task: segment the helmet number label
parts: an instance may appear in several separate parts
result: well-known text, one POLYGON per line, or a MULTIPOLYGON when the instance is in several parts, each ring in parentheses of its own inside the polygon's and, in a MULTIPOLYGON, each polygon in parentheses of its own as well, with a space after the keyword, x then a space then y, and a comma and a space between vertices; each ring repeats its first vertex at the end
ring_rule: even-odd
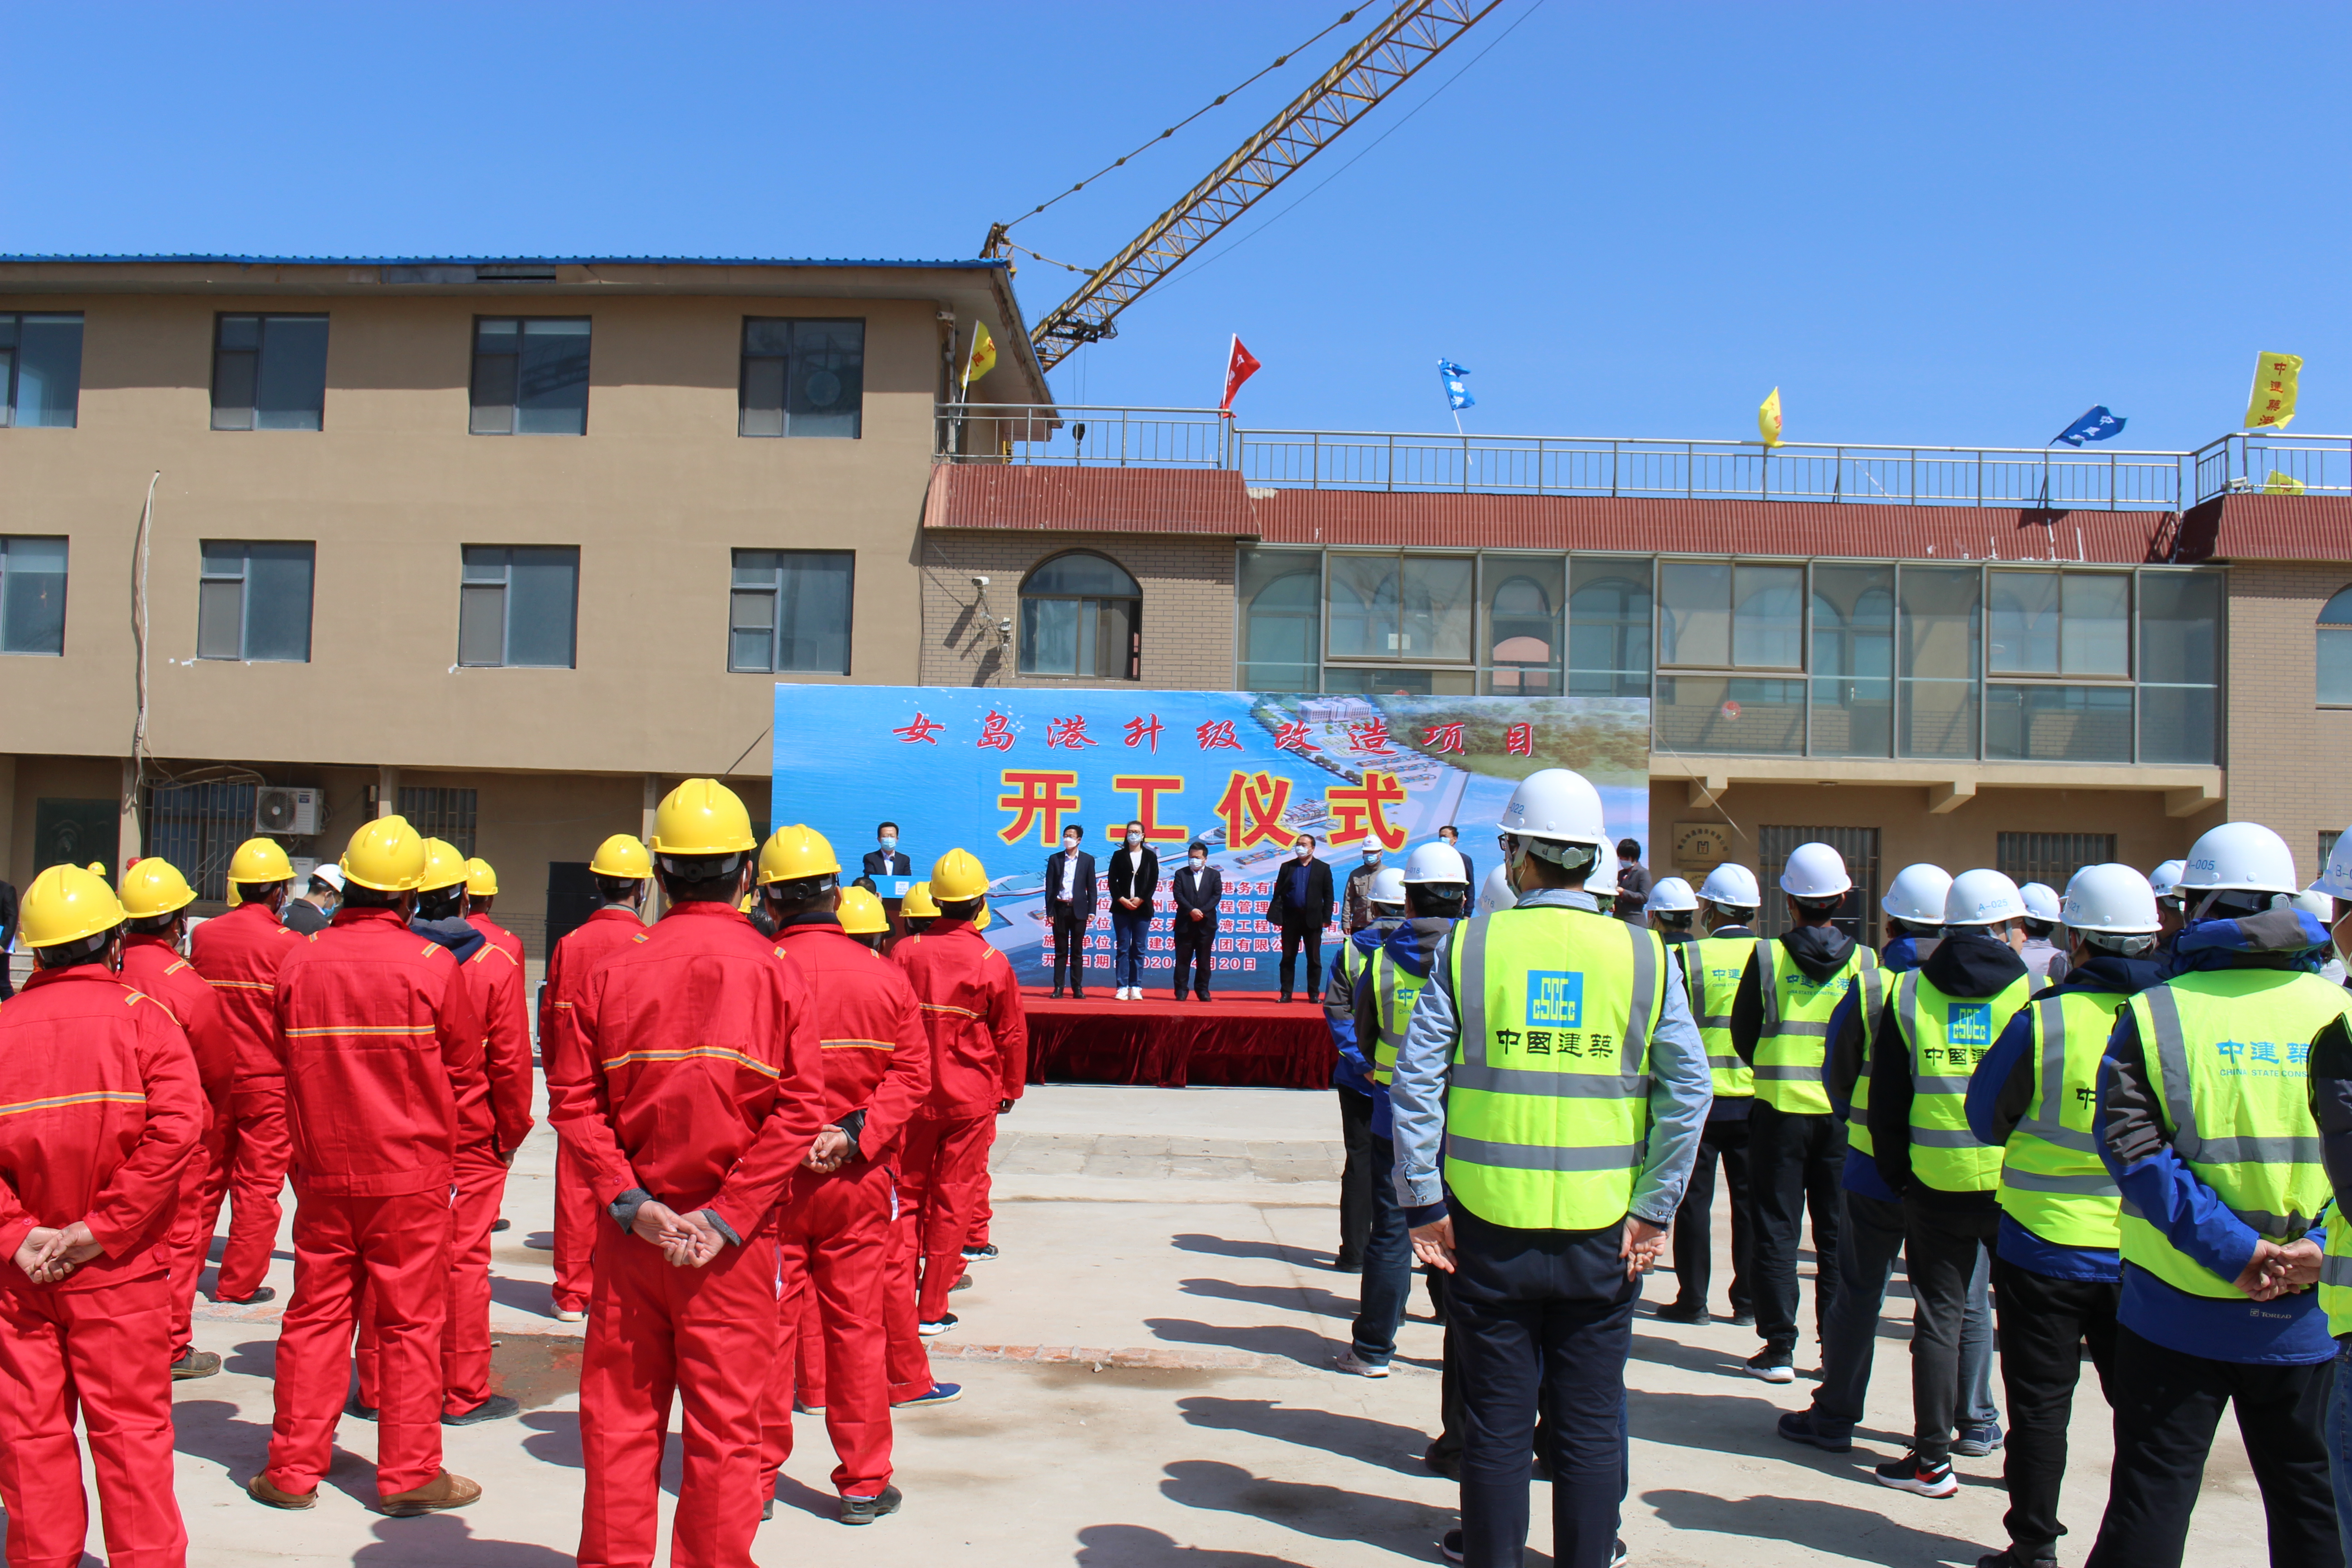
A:
POLYGON ((1526 1023, 1531 1027, 1580 1028, 1584 978, 1582 972, 1528 972, 1526 1023))

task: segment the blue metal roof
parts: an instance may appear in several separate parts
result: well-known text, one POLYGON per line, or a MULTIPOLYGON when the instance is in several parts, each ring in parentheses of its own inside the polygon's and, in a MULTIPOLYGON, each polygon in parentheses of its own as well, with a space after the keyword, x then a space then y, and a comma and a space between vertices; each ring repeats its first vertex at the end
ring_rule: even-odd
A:
POLYGON ((871 258, 782 258, 631 256, 611 257, 317 257, 193 254, 85 255, 52 254, 0 254, 0 263, 68 263, 89 264, 169 263, 309 266, 376 266, 656 265, 730 267, 804 267, 980 269, 1006 267, 1005 259, 899 260, 871 258))

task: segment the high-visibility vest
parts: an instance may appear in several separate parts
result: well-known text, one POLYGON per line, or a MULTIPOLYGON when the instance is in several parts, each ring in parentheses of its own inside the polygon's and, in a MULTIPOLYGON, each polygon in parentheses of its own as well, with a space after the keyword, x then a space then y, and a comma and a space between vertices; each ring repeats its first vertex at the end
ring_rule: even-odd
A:
POLYGON ((1855 944, 1843 966, 1817 982, 1790 957, 1782 942, 1768 939, 1758 943, 1755 955, 1762 1016, 1753 1063, 1756 1096, 1775 1109, 1790 1114, 1828 1114, 1831 1109, 1822 1079, 1830 1018, 1860 975, 1876 971, 1876 955, 1868 948, 1855 944))
MULTIPOLYGON (((2159 1114, 2176 1153, 2246 1226, 2266 1239, 2284 1246, 2305 1237, 2321 1215, 2332 1194, 2306 1093, 2309 1041, 2331 1017, 2352 1015, 2352 996, 2313 973, 2264 969, 2194 971, 2129 999, 2159 1114)), ((2222 1300, 2241 1299, 2233 1285, 2181 1253, 2126 1199, 2120 1207, 2122 1258, 2186 1292, 2222 1300)))
POLYGON ((1925 1184, 1944 1192, 1993 1192, 1999 1185, 2002 1152, 1978 1140, 1967 1122, 1965 1102, 1971 1073, 2032 990, 2028 978, 2021 973, 1991 998, 1950 997, 1916 970, 1902 974, 1896 990, 1895 1020, 1909 1050, 1913 1093, 1908 1121, 1912 1174, 1925 1184))
POLYGON ((2348 1222, 2340 1205, 2330 1206, 2326 1223, 2325 1244, 2316 1299, 2326 1315, 2331 1337, 2352 1333, 2352 1222, 2348 1222))
POLYGON ((1718 1099, 1751 1097, 1756 1093, 1753 1072, 1734 1048, 1729 1015, 1742 977, 1758 947, 1758 938, 1708 936, 1676 945, 1670 951, 1679 963, 1696 1022, 1712 1073, 1714 1095, 1718 1099))
POLYGON ((1371 1057, 1374 1080, 1384 1087, 1391 1082, 1395 1060, 1407 1031, 1415 1004, 1426 984, 1426 978, 1414 976, 1397 962, 1384 944, 1371 955, 1370 973, 1375 1008, 1375 1035, 1371 1057))
POLYGON ((2097 1075, 2116 1012, 2126 998, 2118 994, 2075 990, 2028 1003, 2034 1079, 2024 1116, 2011 1131, 2003 1152, 1998 1200, 2003 1210, 2040 1238, 2063 1246, 2115 1249, 2120 1245, 2119 1192, 2097 1152, 2093 1135, 2097 1075))
POLYGON ((1859 1026, 1861 1033, 1860 1068, 1850 1094, 1846 1136, 1849 1146, 1869 1156, 1874 1155, 1874 1146, 1867 1123, 1871 1064, 1875 1028, 1886 1000, 1890 984, 1900 980, 1900 973, 1876 965, 1857 976, 1859 1026))
POLYGON ((1628 1211, 1635 1176, 1644 1162, 1649 1127, 1649 1044, 1664 1011, 1665 951, 1655 932, 1607 916, 1563 906, 1528 905, 1475 918, 1455 928, 1446 956, 1461 1028, 1447 1090, 1444 1176, 1448 1188, 1471 1212, 1493 1224, 1513 1228, 1591 1230, 1621 1222, 1628 1211))

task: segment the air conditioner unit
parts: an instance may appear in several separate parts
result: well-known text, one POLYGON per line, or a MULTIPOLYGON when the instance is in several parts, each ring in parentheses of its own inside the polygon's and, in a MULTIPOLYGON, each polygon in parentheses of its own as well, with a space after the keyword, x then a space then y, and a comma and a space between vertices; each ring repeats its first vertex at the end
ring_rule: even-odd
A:
POLYGON ((313 789, 263 787, 257 791, 255 826, 257 833, 299 837, 317 834, 320 828, 320 792, 313 789))

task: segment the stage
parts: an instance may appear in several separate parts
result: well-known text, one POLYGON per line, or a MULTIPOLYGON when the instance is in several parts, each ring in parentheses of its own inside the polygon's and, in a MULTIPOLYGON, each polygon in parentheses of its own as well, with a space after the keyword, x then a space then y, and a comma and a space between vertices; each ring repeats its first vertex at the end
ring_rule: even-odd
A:
POLYGON ((1029 1028, 1030 1082, 1086 1082, 1166 1087, 1207 1086, 1328 1089, 1336 1055, 1321 1006, 1303 1000, 1285 1005, 1272 993, 1213 994, 1212 1001, 1175 1000, 1166 992, 1147 987, 1141 1001, 1116 1001, 1112 987, 1090 988, 1086 1000, 1053 999, 1048 989, 1024 987, 1023 1001, 1029 1028))

